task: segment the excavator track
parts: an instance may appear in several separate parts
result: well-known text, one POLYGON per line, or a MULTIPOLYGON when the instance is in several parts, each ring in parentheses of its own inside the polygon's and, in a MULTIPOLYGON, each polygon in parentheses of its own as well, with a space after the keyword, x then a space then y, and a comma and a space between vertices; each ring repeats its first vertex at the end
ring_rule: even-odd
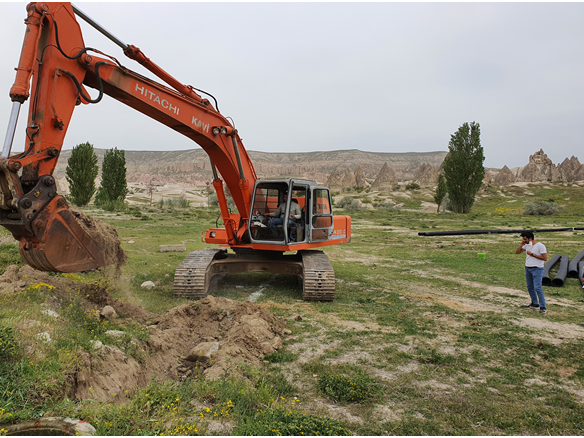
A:
POLYGON ((333 269, 325 253, 321 251, 308 250, 300 251, 292 255, 285 255, 268 251, 242 252, 235 254, 229 254, 223 249, 205 249, 191 252, 178 267, 175 273, 174 288, 175 296, 195 300, 206 297, 211 291, 213 278, 217 275, 250 272, 266 272, 298 276, 302 281, 302 298, 307 301, 333 301, 335 296, 335 278, 333 269))
POLYGON ((198 250, 190 253, 177 268, 175 272, 174 285, 174 290, 175 296, 196 300, 206 297, 208 293, 211 278, 208 274, 208 269, 217 253, 225 253, 227 250, 219 249, 208 249, 198 250))
POLYGON ((301 251, 303 266, 303 300, 308 301, 333 301, 335 297, 335 278, 334 271, 327 256, 323 251, 301 251))

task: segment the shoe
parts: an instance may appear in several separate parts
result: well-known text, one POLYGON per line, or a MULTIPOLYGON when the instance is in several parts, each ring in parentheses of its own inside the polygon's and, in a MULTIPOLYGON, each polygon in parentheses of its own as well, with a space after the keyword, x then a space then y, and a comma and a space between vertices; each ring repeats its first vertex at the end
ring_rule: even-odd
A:
POLYGON ((541 307, 539 311, 539 313, 545 314, 546 312, 547 314, 547 311, 545 307, 541 307))
POLYGON ((539 305, 532 303, 526 306, 521 307, 526 310, 535 309, 539 309, 539 305))

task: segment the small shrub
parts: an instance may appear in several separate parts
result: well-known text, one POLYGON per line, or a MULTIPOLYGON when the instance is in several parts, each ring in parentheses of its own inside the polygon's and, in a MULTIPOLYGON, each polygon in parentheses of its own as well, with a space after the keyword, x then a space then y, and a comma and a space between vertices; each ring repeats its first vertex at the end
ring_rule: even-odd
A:
POLYGON ((419 184, 415 183, 411 183, 407 185, 406 186, 406 190, 416 190, 421 188, 419 184))
POLYGON ((114 200, 105 200, 101 202, 97 205, 96 206, 103 210, 111 212, 122 212, 126 210, 127 206, 124 201, 123 199, 118 199, 114 200))
POLYGON ((392 212, 397 212, 401 210, 401 208, 400 207, 395 205, 390 202, 386 202, 388 203, 377 205, 377 209, 381 211, 392 212))
POLYGON ((208 197, 208 206, 217 206, 219 205, 217 196, 215 193, 211 193, 208 197))
POLYGON ((281 363, 294 361, 299 355, 283 350, 279 350, 271 354, 264 356, 264 360, 273 363, 281 363))
POLYGON ((184 197, 181 197, 177 198, 173 198, 166 200, 169 206, 175 207, 178 208, 189 208, 191 202, 185 198, 184 197))
POLYGON ((554 215, 558 213, 560 207, 556 202, 552 201, 545 202, 539 201, 535 201, 529 203, 525 205, 524 210, 525 215, 554 215))
POLYGON ((233 430, 233 435, 256 436, 315 436, 319 435, 330 436, 349 436, 353 434, 336 420, 329 419, 325 417, 319 417, 285 409, 281 407, 273 409, 259 411, 253 416, 246 418, 243 423, 233 430))
MULTIPOLYGON (((183 209, 190 208, 191 203, 192 202, 183 197, 175 198, 163 199, 159 200, 156 204, 159 209, 163 209, 166 208, 172 210, 176 208, 183 209)), ((214 204, 209 205, 218 205, 218 203, 214 204)))
POLYGON ((429 354, 420 354, 417 358, 420 363, 428 364, 443 365, 453 362, 454 358, 452 355, 445 355, 441 353, 436 351, 435 349, 431 349, 429 354))
MULTIPOLYGON (((219 206, 219 204, 217 196, 215 193, 213 193, 209 195, 208 202, 208 206, 219 206)), ((227 195, 227 204, 229 209, 234 209, 235 207, 235 203, 231 197, 227 195)))
POLYGON ((15 338, 15 333, 13 327, 0 327, 0 358, 4 359, 14 355, 17 345, 15 338))
POLYGON ((357 211, 362 209, 362 205, 361 204, 358 200, 354 198, 349 196, 345 196, 339 202, 337 207, 342 208, 348 211, 357 211))
POLYGON ((365 374, 359 373, 354 379, 341 375, 326 374, 319 377, 318 384, 318 388, 328 397, 335 401, 358 402, 373 397, 380 389, 380 385, 365 374))
MULTIPOLYGON (((282 397, 282 396, 289 397, 297 394, 299 390, 289 383, 285 376, 281 373, 267 373, 262 376, 263 381, 277 396, 282 397)), ((257 388, 261 385, 256 384, 257 388)))

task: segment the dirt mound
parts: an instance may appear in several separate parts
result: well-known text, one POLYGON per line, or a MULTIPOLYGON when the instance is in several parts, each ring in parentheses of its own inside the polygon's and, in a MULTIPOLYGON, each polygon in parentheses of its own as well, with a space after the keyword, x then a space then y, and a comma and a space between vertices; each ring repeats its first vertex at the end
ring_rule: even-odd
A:
POLYGON ((106 265, 111 265, 115 264, 118 269, 125 263, 126 256, 120 245, 119 237, 115 228, 110 225, 96 219, 90 216, 85 215, 82 211, 74 208, 69 208, 79 224, 88 235, 98 243, 103 250, 106 265))
POLYGON ((78 287, 80 284, 62 277, 51 277, 48 273, 36 270, 29 266, 25 266, 19 269, 18 265, 11 265, 6 270, 4 274, 0 276, 0 294, 8 294, 19 293, 23 291, 29 286, 40 283, 47 285, 60 291, 64 291, 73 287, 78 287))
POLYGON ((282 346, 282 336, 285 323, 266 310, 248 301, 243 303, 223 298, 215 298, 210 296, 199 301, 179 306, 166 312, 151 322, 148 340, 142 341, 135 339, 133 341, 141 361, 124 353, 115 347, 105 346, 99 349, 95 355, 87 353, 82 357, 81 366, 74 377, 75 385, 69 396, 77 399, 92 398, 102 401, 122 401, 137 387, 146 385, 150 380, 179 380, 203 374, 207 379, 216 379, 226 375, 232 375, 243 378, 245 365, 258 366, 265 354, 271 354, 282 346))
POLYGON ((111 333, 100 342, 95 342, 93 352, 84 351, 78 354, 78 367, 68 379, 70 386, 68 397, 78 399, 92 398, 97 400, 121 402, 137 387, 146 385, 154 378, 159 381, 194 378, 201 374, 208 379, 216 379, 227 374, 244 378, 244 366, 259 366, 264 355, 273 353, 282 346, 282 339, 285 322, 277 318, 268 311, 249 301, 243 303, 224 298, 207 297, 199 301, 181 305, 160 315, 148 312, 138 305, 121 301, 111 296, 102 285, 79 283, 63 277, 54 277, 26 266, 20 269, 15 265, 8 268, 4 275, 0 276, 0 293, 18 293, 35 284, 42 283, 51 287, 51 298, 46 302, 55 310, 76 298, 84 310, 94 309, 99 316, 104 307, 112 306, 119 317, 113 320, 123 328, 125 322, 148 328, 148 338, 144 340, 134 338, 129 341, 125 332, 111 333), (111 340, 118 336, 120 341, 111 340))

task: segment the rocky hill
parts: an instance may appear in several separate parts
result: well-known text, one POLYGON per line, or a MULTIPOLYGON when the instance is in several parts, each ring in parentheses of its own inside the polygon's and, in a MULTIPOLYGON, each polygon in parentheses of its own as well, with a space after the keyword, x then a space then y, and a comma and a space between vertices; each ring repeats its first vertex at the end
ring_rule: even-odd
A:
MULTIPOLYGON (((379 153, 354 150, 335 151, 300 153, 272 153, 248 151, 258 177, 300 177, 314 180, 324 184, 333 172, 347 173, 348 178, 363 184, 366 178, 374 180, 386 162, 391 167, 397 178, 412 179, 420 165, 425 163, 435 166, 440 166, 447 152, 405 153, 379 153)), ((212 180, 210 161, 206 153, 201 148, 184 151, 126 151, 127 179, 134 182, 157 185, 176 184, 183 186, 204 186, 212 180)), ((71 150, 64 150, 61 155, 55 173, 58 179, 64 178, 67 161, 71 154, 71 150)), ((95 149, 100 167, 106 150, 95 149)))
MULTIPOLYGON (((443 161, 448 152, 404 153, 379 153, 356 150, 299 153, 274 153, 247 151, 259 177, 298 177, 314 180, 335 190, 343 190, 357 186, 384 191, 393 190, 401 179, 413 181, 424 187, 431 187, 436 185, 443 161)), ((207 155, 201 148, 183 151, 126 151, 127 180, 141 185, 151 184, 158 186, 173 184, 182 187, 206 187, 212 180, 211 164, 207 155)), ((568 182, 584 180, 584 167, 574 155, 556 166, 541 149, 531 155, 526 166, 509 169, 506 165, 501 169, 486 168, 485 184, 503 185, 518 182, 568 182)), ((60 187, 66 191, 65 170, 71 151, 67 150, 62 152, 55 174, 60 187)), ((95 149, 100 167, 106 150, 95 149)))

